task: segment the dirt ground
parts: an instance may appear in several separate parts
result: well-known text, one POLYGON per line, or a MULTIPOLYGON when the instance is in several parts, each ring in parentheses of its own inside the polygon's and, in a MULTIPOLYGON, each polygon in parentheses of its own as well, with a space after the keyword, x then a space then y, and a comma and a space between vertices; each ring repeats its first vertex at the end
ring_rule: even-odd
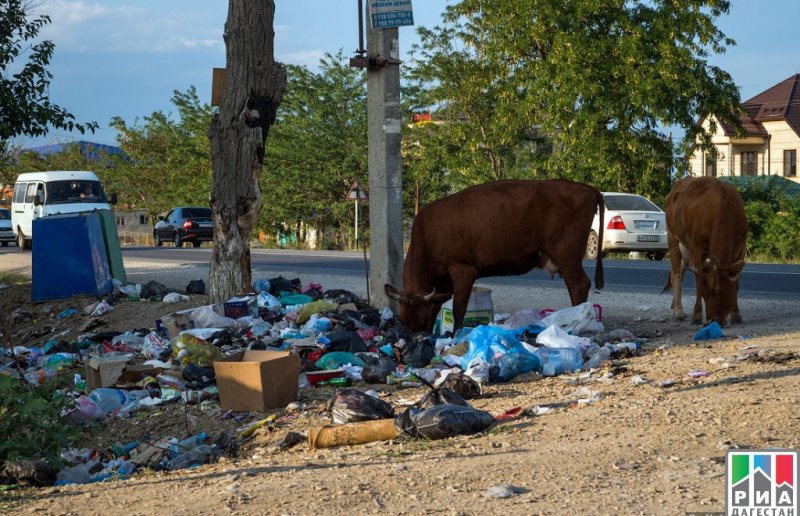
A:
MULTIPOLYGON (((312 451, 303 443, 283 452, 272 445, 289 431, 302 432, 329 422, 323 407, 332 389, 303 389, 299 401, 305 408, 292 414, 278 409, 276 422, 242 444, 237 456, 198 468, 167 473, 143 472, 126 481, 36 489, 12 494, 4 512, 59 514, 310 514, 324 511, 329 514, 683 514, 688 511, 722 511, 725 500, 725 452, 732 448, 800 448, 800 414, 794 409, 800 401, 800 355, 800 314, 791 302, 751 298, 739 300, 745 324, 725 328, 725 339, 696 343, 692 338, 698 326, 669 320, 669 295, 591 293, 590 301, 602 304, 605 329, 626 328, 644 341, 642 355, 620 360, 589 375, 572 375, 488 385, 482 398, 471 400, 476 407, 498 414, 518 406, 525 410, 520 418, 499 424, 483 435, 435 441, 402 440, 312 451), (507 498, 490 497, 490 488, 504 483, 513 486, 507 498), (560 408, 538 416, 535 407, 553 404, 560 408), (708 376, 693 379, 688 373, 701 368, 708 376), (631 379, 638 374, 650 382, 637 385, 631 379), (592 402, 577 402, 586 395, 596 393, 592 402), (791 353, 782 357, 764 350, 791 353)), ((242 421, 224 420, 185 405, 174 405, 125 421, 114 420, 85 439, 85 445, 103 446, 140 437, 183 436, 202 430, 212 433, 235 428, 268 414, 254 414, 242 421)), ((0 291, 0 312, 7 314, 19 305, 40 314, 33 323, 11 327, 12 341, 19 344, 34 329, 52 325, 54 332, 68 330, 65 340, 77 334, 85 316, 51 320, 42 310, 49 306, 52 314, 74 306, 79 312, 94 299, 82 298, 30 305, 27 284, 0 291)), ((557 281, 552 289, 499 290, 493 293, 496 311, 567 306, 566 290, 557 281)), ((121 330, 153 326, 156 318, 176 308, 162 303, 121 303, 103 318, 106 329, 121 330)), ((425 391, 384 386, 377 389, 387 401, 417 400, 425 391)), ((325 277, 325 288, 352 288, 325 277)), ((204 296, 192 296, 192 305, 204 305, 204 296)), ((687 311, 693 299, 684 298, 687 311)), ((24 343, 42 342, 43 336, 24 343)))

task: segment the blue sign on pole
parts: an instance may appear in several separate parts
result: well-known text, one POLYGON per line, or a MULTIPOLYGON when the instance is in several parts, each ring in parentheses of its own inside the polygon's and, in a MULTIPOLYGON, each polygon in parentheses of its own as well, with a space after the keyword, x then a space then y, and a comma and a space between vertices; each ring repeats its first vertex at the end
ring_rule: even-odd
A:
POLYGON ((370 17, 373 30, 374 29, 414 25, 412 4, 411 0, 369 0, 370 17))

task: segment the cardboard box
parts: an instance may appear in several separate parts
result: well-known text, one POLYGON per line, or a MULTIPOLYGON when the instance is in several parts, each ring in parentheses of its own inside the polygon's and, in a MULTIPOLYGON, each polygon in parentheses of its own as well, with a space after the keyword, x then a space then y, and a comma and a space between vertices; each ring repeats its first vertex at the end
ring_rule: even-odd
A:
POLYGON ((129 356, 117 355, 115 356, 100 357, 94 356, 90 357, 85 366, 86 385, 88 390, 92 390, 97 388, 114 386, 118 381, 130 360, 129 356))
POLYGON ((285 352, 246 350, 214 362, 214 366, 220 399, 220 407, 226 410, 247 411, 257 411, 261 412, 274 408, 283 407, 297 399, 298 382, 300 367, 300 359, 298 355, 285 352))
POLYGON ((255 296, 245 296, 247 297, 233 298, 223 304, 223 315, 229 318, 236 319, 247 316, 258 317, 258 308, 257 301, 255 296))
POLYGON ((170 339, 176 337, 181 331, 194 328, 194 323, 191 318, 191 313, 197 308, 195 308, 173 312, 162 317, 156 321, 157 332, 165 332, 170 339))
MULTIPOLYGON (((492 323, 494 316, 493 304, 491 296, 491 289, 480 287, 474 287, 469 300, 463 324, 466 327, 472 327, 492 323)), ((452 304, 452 298, 443 304, 434 326, 434 334, 440 335, 453 330, 454 326, 454 318, 452 304)))
POLYGON ((139 364, 135 365, 130 365, 126 366, 121 375, 119 381, 126 384, 135 384, 140 381, 149 376, 154 377, 165 372, 165 368, 155 367, 150 365, 139 364))

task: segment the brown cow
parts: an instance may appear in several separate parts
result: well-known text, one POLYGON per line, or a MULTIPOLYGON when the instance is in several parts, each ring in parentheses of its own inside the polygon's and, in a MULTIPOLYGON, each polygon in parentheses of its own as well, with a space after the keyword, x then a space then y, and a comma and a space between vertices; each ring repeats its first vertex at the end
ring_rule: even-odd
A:
POLYGON ((680 320, 685 319, 681 301, 681 286, 686 269, 695 271, 697 293, 692 318, 693 324, 703 323, 703 310, 701 299, 705 304, 706 320, 725 324, 729 317, 732 324, 742 322, 737 300, 740 274, 744 266, 745 245, 748 229, 742 198, 734 187, 711 177, 685 178, 676 184, 666 199, 665 206, 671 264, 671 271, 663 292, 674 289, 672 305, 674 318, 680 320))
MULTIPOLYGON (((459 329, 463 321, 474 281, 483 277, 525 274, 537 266, 543 268, 553 275, 558 271, 567 286, 572 304, 576 305, 586 301, 591 284, 582 263, 593 218, 598 209, 603 221, 604 205, 601 193, 591 186, 564 180, 511 180, 481 184, 432 202, 418 213, 413 225, 410 246, 404 263, 403 292, 388 284, 384 288, 387 296, 400 301, 399 318, 411 331, 431 331, 442 303, 453 296, 454 328, 459 329)), ((603 288, 602 252, 598 252, 595 279, 596 288, 603 288)), ((602 245, 603 225, 601 221, 599 241, 602 245)))

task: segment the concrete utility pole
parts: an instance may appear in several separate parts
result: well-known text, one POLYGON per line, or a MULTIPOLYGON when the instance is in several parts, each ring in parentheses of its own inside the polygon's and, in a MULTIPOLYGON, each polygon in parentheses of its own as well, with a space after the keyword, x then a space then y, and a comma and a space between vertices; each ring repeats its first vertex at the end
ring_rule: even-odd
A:
MULTIPOLYGON (((370 285, 372 305, 379 308, 388 305, 396 311, 395 302, 385 295, 384 284, 389 283, 398 287, 402 285, 403 239, 401 135, 402 115, 400 103, 399 34, 398 28, 373 29, 368 24, 367 41, 367 52, 370 64, 367 70, 368 98, 368 143, 370 247, 370 285)), ((367 20, 369 13, 367 6, 367 20)))

